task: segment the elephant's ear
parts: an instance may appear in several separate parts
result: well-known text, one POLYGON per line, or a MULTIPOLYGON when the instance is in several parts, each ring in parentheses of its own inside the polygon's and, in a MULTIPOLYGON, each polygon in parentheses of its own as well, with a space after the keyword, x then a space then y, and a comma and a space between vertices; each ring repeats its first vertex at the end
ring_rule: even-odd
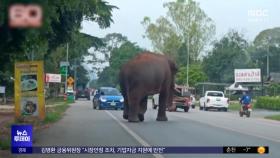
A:
POLYGON ((177 73, 178 69, 177 65, 176 64, 172 59, 168 58, 168 62, 171 70, 174 74, 177 73))

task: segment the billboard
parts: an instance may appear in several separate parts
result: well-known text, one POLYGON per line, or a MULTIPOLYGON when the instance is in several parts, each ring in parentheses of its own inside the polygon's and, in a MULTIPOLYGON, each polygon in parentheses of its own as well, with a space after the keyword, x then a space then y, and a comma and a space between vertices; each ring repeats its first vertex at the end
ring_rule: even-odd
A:
POLYGON ((45 119, 45 107, 44 86, 44 81, 43 62, 41 61, 33 61, 31 62, 20 62, 15 64, 15 112, 16 118, 18 118, 22 116, 33 116, 37 117, 37 116, 41 119, 45 119))
POLYGON ((259 69, 236 69, 234 70, 235 82, 261 82, 261 70, 259 69))
POLYGON ((61 83, 61 74, 54 74, 46 73, 45 81, 48 83, 61 83))

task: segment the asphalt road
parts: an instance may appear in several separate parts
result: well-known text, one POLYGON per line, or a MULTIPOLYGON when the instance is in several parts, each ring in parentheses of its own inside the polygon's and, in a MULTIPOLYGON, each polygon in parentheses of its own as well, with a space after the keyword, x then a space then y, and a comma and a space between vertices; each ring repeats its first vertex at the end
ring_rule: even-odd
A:
POLYGON ((145 121, 141 123, 130 123, 122 119, 122 111, 104 110, 101 111, 92 109, 92 105, 90 101, 83 100, 79 100, 69 108, 65 114, 64 118, 47 129, 35 134, 35 146, 110 146, 200 146, 269 146, 270 150, 270 154, 266 155, 256 155, 258 154, 245 155, 237 154, 239 155, 212 154, 208 155, 202 154, 188 154, 140 155, 51 155, 28 155, 24 156, 20 155, 19 157, 110 157, 139 157, 143 158, 150 157, 166 158, 173 157, 179 158, 192 157, 251 157, 249 158, 264 157, 279 158, 280 152, 280 123, 275 121, 265 120, 259 117, 245 118, 240 118, 237 112, 230 112, 200 111, 196 109, 191 109, 188 113, 182 112, 168 112, 168 122, 156 122, 157 110, 154 110, 149 107, 145 115, 145 121))

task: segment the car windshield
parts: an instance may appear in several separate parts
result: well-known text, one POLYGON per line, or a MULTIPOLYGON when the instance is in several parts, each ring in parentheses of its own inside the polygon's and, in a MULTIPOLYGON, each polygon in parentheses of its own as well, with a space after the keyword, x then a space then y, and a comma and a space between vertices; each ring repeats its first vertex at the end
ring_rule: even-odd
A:
POLYGON ((101 94, 103 92, 104 95, 120 95, 120 93, 117 89, 113 88, 107 88, 105 89, 101 89, 101 94))
POLYGON ((206 95, 208 96, 221 97, 223 97, 223 94, 218 92, 210 92, 206 95))

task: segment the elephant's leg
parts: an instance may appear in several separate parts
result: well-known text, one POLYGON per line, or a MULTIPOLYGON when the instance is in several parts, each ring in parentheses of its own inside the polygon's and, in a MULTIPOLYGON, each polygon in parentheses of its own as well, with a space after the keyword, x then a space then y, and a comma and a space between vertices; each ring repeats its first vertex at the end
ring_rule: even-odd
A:
POLYGON ((138 113, 139 113, 139 109, 140 105, 141 97, 137 92, 137 90, 133 90, 127 95, 129 96, 128 105, 129 105, 128 110, 129 111, 128 116, 128 121, 131 122, 139 122, 138 113))
POLYGON ((139 112, 138 117, 140 121, 144 121, 144 115, 147 109, 147 106, 148 96, 145 96, 141 101, 139 112))
POLYGON ((129 108, 128 99, 126 95, 124 98, 124 105, 123 114, 123 118, 127 120, 128 118, 129 108))
POLYGON ((167 90, 163 90, 160 92, 159 101, 159 106, 157 118, 156 120, 159 121, 166 121, 168 120, 166 114, 166 107, 168 99, 168 92, 167 90))

